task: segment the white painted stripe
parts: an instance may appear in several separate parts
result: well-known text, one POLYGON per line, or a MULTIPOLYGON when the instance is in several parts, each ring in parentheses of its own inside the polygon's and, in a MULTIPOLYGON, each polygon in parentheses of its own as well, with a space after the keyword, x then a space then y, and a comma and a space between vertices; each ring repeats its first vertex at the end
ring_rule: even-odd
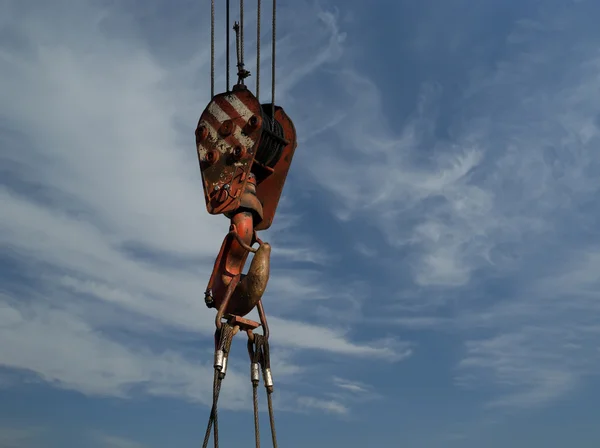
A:
MULTIPOLYGON (((208 131, 210 140, 221 143, 216 145, 216 146, 219 151, 224 154, 227 150, 231 148, 231 146, 227 144, 227 142, 220 138, 217 131, 210 123, 205 120, 201 120, 201 125, 205 127, 208 131)), ((197 147, 203 160, 204 159, 208 150, 204 145, 201 144, 197 147)))
POLYGON ((208 131, 210 136, 213 141, 215 141, 219 139, 219 136, 217 131, 208 121, 204 120, 203 119, 202 123, 208 131))
POLYGON ((231 94, 232 95, 226 95, 225 98, 231 105, 240 115, 245 121, 249 120, 249 119, 253 114, 241 100, 235 95, 231 94))
POLYGON ((200 161, 205 161, 206 159, 207 149, 201 144, 199 144, 198 147, 198 152, 200 159, 200 161))
MULTIPOLYGON (((252 148, 255 143, 253 139, 248 136, 244 135, 241 128, 236 125, 235 130, 233 136, 239 142, 249 150, 252 148)), ((209 112, 220 122, 230 119, 229 115, 224 111, 220 107, 216 102, 213 102, 209 108, 209 112)), ((244 119, 246 120, 252 115, 252 114, 240 100, 236 98, 237 102, 243 106, 251 115, 244 119)), ((243 111, 236 109, 241 116, 243 111)))
MULTIPOLYGON (((236 95, 232 94, 224 97, 239 114, 246 122, 253 114, 252 112, 236 95)), ((241 129, 238 128, 234 134, 235 138, 241 143, 249 150, 254 146, 255 140, 247 136, 242 134, 241 129)))
POLYGON ((227 120, 231 119, 231 118, 227 113, 223 111, 217 103, 216 101, 213 101, 209 107, 209 108, 208 112, 220 123, 222 123, 227 120))
MULTIPOLYGON (((224 96, 227 101, 238 113, 245 122, 253 115, 251 110, 234 94, 224 96)), ((202 124, 208 130, 211 140, 218 143, 215 145, 220 152, 224 154, 232 148, 225 140, 221 138, 216 129, 206 120, 202 120, 202 124)), ((207 111, 219 124, 232 118, 218 105, 216 101, 212 101, 207 111)), ((247 150, 251 150, 255 144, 255 140, 250 137, 243 134, 242 130, 239 126, 235 126, 234 137, 241 144, 246 147, 247 150)), ((199 145, 198 149, 200 153, 201 158, 204 159, 208 150, 204 145, 199 145)))
MULTIPOLYGON (((254 140, 251 138, 243 134, 241 129, 236 124, 235 131, 233 135, 238 141, 248 149, 252 148, 254 144, 254 140)), ((221 123, 226 120, 230 119, 226 112, 222 110, 219 105, 214 101, 209 108, 209 112, 221 123)))
POLYGON ((251 150, 255 142, 253 139, 248 136, 244 135, 239 127, 236 127, 236 132, 234 133, 234 137, 244 146, 245 146, 247 150, 251 150))

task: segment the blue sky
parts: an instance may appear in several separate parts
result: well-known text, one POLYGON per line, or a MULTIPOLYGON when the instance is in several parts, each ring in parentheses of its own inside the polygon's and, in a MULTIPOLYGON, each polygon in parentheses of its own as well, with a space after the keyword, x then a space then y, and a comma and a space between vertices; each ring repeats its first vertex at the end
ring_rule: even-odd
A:
MULTIPOLYGON (((271 322, 278 431, 281 447, 375 446, 430 447, 599 447, 600 433, 596 421, 600 363, 600 233, 599 229, 600 144, 600 4, 589 0, 375 1, 279 1, 278 100, 295 122, 300 141, 274 226, 261 236, 274 246, 272 276, 264 301, 271 322)), ((194 145, 194 127, 209 98, 209 1, 36 1, 0 2, 0 446, 8 448, 138 448, 199 446, 211 401, 213 310, 207 310, 201 298, 228 222, 206 213, 194 145)), ((252 442, 251 392, 244 341, 234 342, 234 357, 221 397, 222 446, 252 442)), ((217 32, 217 91, 224 89, 224 42, 217 32)), ((269 92, 269 30, 265 16, 263 92, 269 92)), ((255 33, 246 31, 247 66, 254 74, 255 33)), ((253 2, 247 2, 246 27, 254 29, 253 2)), ((220 1, 218 31, 224 28, 220 1)))

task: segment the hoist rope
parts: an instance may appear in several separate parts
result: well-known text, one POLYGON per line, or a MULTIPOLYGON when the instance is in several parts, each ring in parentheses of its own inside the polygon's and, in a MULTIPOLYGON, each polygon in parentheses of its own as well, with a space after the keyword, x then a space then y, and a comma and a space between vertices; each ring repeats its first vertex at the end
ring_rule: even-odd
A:
POLYGON ((256 97, 258 101, 260 94, 260 64, 261 30, 261 0, 257 0, 257 39, 256 62, 256 97))
POLYGON ((240 61, 242 68, 244 65, 244 0, 240 0, 240 51, 241 55, 240 56, 240 61))
POLYGON ((273 5, 272 28, 272 118, 275 119, 275 66, 276 44, 276 0, 273 0, 273 5))
POLYGON ((226 90, 228 93, 230 86, 230 32, 229 28, 230 20, 230 0, 227 0, 226 3, 226 90))
POLYGON ((215 41, 214 37, 215 33, 215 4, 214 0, 211 0, 211 100, 214 96, 215 69, 215 41))

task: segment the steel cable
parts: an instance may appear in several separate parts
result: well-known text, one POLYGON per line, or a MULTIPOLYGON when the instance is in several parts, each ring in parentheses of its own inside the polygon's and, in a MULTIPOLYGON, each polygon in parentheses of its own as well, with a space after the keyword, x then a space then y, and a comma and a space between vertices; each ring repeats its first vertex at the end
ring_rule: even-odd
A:
POLYGON ((267 397, 269 414, 270 422, 273 447, 276 448, 278 447, 276 433, 274 418, 273 406, 272 401, 272 391, 267 391, 267 397))
POLYGON ((253 394, 254 414, 255 436, 255 444, 256 448, 260 448, 260 433, 259 420, 258 397, 258 384, 254 383, 253 386, 253 394))
MULTIPOLYGON (((218 403, 222 382, 224 378, 224 372, 216 368, 215 369, 213 384, 213 403, 202 448, 207 448, 210 437, 211 426, 214 430, 214 447, 219 448, 218 413, 218 403)), ((234 332, 233 328, 229 324, 225 324, 221 329, 217 346, 217 350, 223 350, 226 357, 229 352, 234 332)))
MULTIPOLYGON (((258 396, 258 389, 259 379, 254 377, 254 365, 260 365, 262 348, 264 344, 264 336, 255 333, 253 343, 249 341, 249 343, 255 346, 251 354, 251 370, 253 389, 254 420, 255 428, 255 444, 256 448, 260 448, 260 432, 259 419, 258 396)), ((258 371, 256 371, 256 375, 258 375, 258 371)))
POLYGON ((229 91, 230 85, 230 32, 229 28, 230 20, 230 0, 227 0, 226 3, 226 91, 229 91))
POLYGON ((261 0, 257 0, 257 37, 256 74, 256 98, 259 99, 260 95, 260 64, 261 30, 261 0))
POLYGON ((211 99, 214 98, 214 93, 215 71, 215 12, 215 4, 214 0, 211 0, 211 99))
POLYGON ((244 0, 240 0, 240 40, 241 54, 240 61, 242 68, 244 65, 244 0))
MULTIPOLYGON (((265 384, 267 393, 267 398, 269 415, 273 447, 277 448, 278 444, 277 443, 276 431, 275 427, 274 414, 272 399, 273 388, 271 379, 271 385, 265 384)), ((262 366, 263 372, 268 369, 270 374, 270 349, 268 340, 264 339, 263 343, 262 352, 262 366)))
POLYGON ((276 0, 273 0, 273 5, 272 28, 272 114, 273 120, 275 117, 275 68, 276 60, 275 62, 276 52, 276 0))

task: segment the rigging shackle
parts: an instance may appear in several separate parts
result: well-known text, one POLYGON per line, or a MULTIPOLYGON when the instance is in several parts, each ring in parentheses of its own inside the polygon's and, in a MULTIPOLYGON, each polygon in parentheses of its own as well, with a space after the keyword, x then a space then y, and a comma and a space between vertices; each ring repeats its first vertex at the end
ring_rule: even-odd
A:
MULTIPOLYGON (((244 0, 240 0, 239 9, 239 22, 235 21, 233 27, 230 29, 230 0, 226 0, 226 18, 225 23, 226 45, 226 91, 230 92, 230 68, 231 64, 230 51, 230 33, 232 28, 236 34, 236 42, 235 40, 238 74, 238 84, 243 84, 245 79, 250 76, 250 72, 245 69, 244 58, 244 0)), ((271 103, 272 115, 275 114, 276 61, 277 17, 277 0, 272 0, 272 6, 271 79, 271 103)), ((256 15, 257 22, 256 29, 256 97, 260 98, 261 39, 262 37, 261 30, 262 9, 261 0, 257 0, 256 15)), ((215 38, 215 0, 211 0, 211 99, 215 94, 215 46, 214 42, 215 38)))

